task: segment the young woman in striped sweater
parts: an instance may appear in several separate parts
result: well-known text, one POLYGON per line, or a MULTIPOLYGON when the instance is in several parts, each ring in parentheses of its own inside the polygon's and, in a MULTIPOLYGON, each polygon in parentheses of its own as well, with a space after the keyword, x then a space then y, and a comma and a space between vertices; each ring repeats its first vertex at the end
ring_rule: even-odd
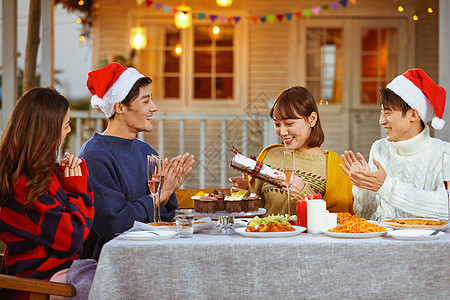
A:
POLYGON ((79 256, 83 248, 83 244, 90 231, 94 216, 93 193, 88 181, 88 172, 84 161, 68 153, 60 163, 56 163, 58 149, 70 130, 70 112, 68 100, 52 88, 34 88, 25 93, 17 103, 0 142, 0 239, 7 245, 1 271, 16 276, 52 280, 55 276, 64 278, 72 264, 79 256))

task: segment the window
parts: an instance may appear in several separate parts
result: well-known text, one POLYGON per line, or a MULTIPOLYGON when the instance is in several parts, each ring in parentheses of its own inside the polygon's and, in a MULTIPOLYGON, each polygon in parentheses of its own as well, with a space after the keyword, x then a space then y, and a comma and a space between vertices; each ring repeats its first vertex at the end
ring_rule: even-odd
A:
POLYGON ((205 23, 193 24, 190 28, 183 30, 177 29, 173 22, 147 24, 148 43, 146 48, 138 53, 139 57, 139 68, 145 74, 149 74, 153 82, 151 88, 154 99, 163 100, 167 102, 175 100, 182 101, 184 106, 193 101, 218 101, 227 102, 234 101, 235 95, 235 34, 235 24, 217 24, 205 23), (191 91, 189 95, 184 91, 191 91))
POLYGON ((392 49, 396 49, 397 31, 396 29, 381 28, 362 28, 361 33, 361 104, 376 104, 378 98, 378 89, 386 86, 387 83, 391 78, 392 71, 389 71, 390 68, 395 68, 397 64, 397 54, 392 49))
POLYGON ((194 85, 193 100, 202 100, 207 99, 218 100, 228 100, 233 99, 233 45, 234 27, 230 25, 212 26, 214 25, 194 25, 194 72, 193 77, 194 85))
POLYGON ((180 31, 172 24, 166 24, 162 25, 147 26, 148 41, 148 45, 140 54, 140 68, 144 74, 150 74, 152 81, 152 91, 154 99, 161 99, 172 100, 180 98, 180 58, 183 52, 180 36, 180 31))
POLYGON ((307 86, 320 104, 342 104, 342 30, 339 28, 308 28, 306 32, 306 76, 307 86))

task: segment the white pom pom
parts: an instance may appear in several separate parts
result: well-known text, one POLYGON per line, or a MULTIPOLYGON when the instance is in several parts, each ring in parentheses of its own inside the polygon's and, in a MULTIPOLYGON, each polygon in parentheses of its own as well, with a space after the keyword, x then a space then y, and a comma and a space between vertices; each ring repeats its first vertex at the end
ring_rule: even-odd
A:
POLYGON ((97 95, 93 95, 91 98, 91 106, 94 108, 101 108, 101 107, 103 103, 103 99, 99 98, 97 95))
POLYGON ((445 121, 442 119, 440 119, 436 117, 435 116, 432 120, 432 124, 431 122, 432 127, 436 129, 436 130, 440 130, 444 127, 445 121))

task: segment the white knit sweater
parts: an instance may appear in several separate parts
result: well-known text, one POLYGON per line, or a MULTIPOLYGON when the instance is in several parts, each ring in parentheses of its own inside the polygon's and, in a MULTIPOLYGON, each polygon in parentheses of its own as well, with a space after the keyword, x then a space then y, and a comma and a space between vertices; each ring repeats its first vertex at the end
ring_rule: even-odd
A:
POLYGON ((373 157, 380 162, 387 174, 385 181, 378 191, 374 192, 353 186, 354 202, 354 212, 360 217, 376 220, 390 218, 421 217, 447 219, 449 215, 448 202, 448 197, 443 183, 444 179, 450 181, 450 143, 430 137, 428 126, 420 134, 406 141, 390 142, 385 139, 378 140, 373 144, 370 152, 369 165, 372 170, 378 170, 373 162, 373 157))

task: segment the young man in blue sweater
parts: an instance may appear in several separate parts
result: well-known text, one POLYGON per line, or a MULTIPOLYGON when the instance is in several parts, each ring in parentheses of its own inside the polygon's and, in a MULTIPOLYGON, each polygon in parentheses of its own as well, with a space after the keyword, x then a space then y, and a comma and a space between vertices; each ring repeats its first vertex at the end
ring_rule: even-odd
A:
MULTIPOLYGON (((108 119, 107 129, 101 134, 95 133, 82 147, 78 156, 85 159, 90 174, 89 178, 94 191, 96 212, 94 220, 93 228, 98 237, 90 237, 84 256, 91 256, 98 260, 101 247, 118 233, 124 232, 133 226, 134 221, 147 222, 153 222, 153 200, 149 194, 146 171, 147 155, 157 153, 149 144, 136 138, 137 133, 142 131, 149 132, 153 130, 152 117, 157 109, 148 86, 151 82, 150 78, 146 77, 133 68, 126 68, 117 63, 112 63, 107 66, 89 73, 87 85, 92 94, 91 105, 102 110, 108 119), (95 242, 95 251, 91 253, 95 242)), ((167 171, 161 193, 160 206, 161 219, 168 222, 173 218, 178 205, 174 192, 183 182, 191 170, 194 163, 194 156, 186 153, 183 157, 179 156, 168 162, 167 171)))

